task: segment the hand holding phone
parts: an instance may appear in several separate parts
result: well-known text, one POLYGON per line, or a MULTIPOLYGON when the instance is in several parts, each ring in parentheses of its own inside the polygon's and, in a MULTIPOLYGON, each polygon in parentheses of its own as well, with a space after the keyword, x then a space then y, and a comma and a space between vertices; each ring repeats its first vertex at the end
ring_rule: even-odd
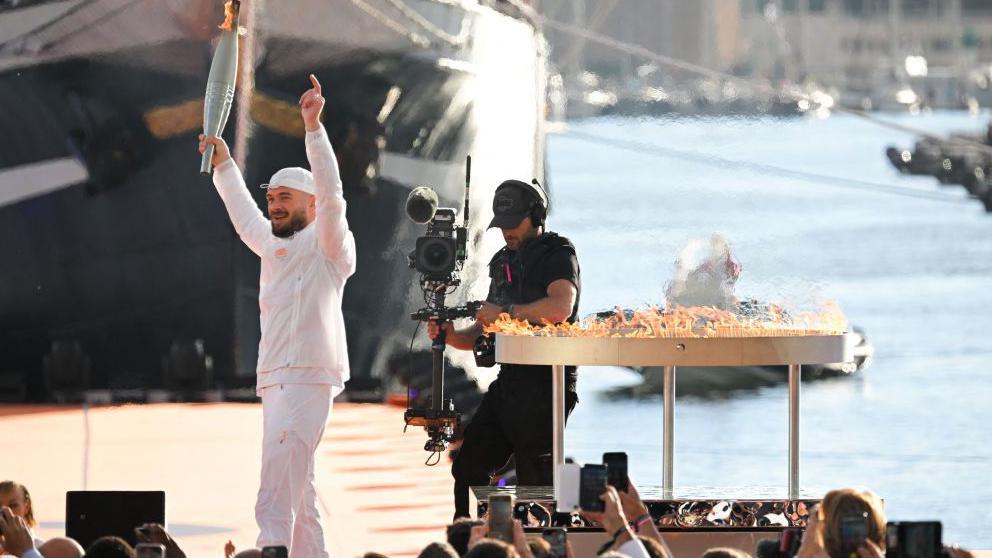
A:
POLYGON ((579 506, 583 511, 602 512, 606 509, 604 503, 600 498, 607 486, 607 467, 603 465, 587 464, 581 468, 580 477, 579 506))
MULTIPOLYGON (((623 514, 631 521, 641 520, 646 515, 651 516, 650 509, 642 500, 634 482, 628 478, 627 491, 617 491, 622 505, 623 514)), ((652 526, 655 522, 652 518, 652 526)))
POLYGON ((512 496, 505 494, 492 494, 489 498, 488 512, 489 536, 501 541, 511 543, 513 542, 513 505, 512 496))
POLYGON ((841 516, 839 522, 839 527, 840 537, 845 546, 855 549, 861 545, 868 536, 868 516, 866 512, 864 513, 852 514, 841 516))
POLYGON ((165 558, 166 554, 166 550, 164 545, 155 543, 139 543, 135 548, 135 558, 165 558))
POLYGON ((628 461, 626 452, 609 452, 603 454, 603 463, 607 468, 608 477, 607 483, 616 488, 618 492, 627 492, 629 483, 628 474, 628 461))
POLYGON ((550 546, 550 556, 553 558, 566 558, 567 552, 567 532, 565 528, 559 527, 543 529, 542 537, 550 546))
POLYGON ((617 533, 622 529, 626 530, 629 535, 633 536, 627 519, 623 512, 619 496, 615 488, 611 486, 606 486, 600 498, 603 503, 604 512, 598 514, 598 520, 603 528, 608 533, 617 533))

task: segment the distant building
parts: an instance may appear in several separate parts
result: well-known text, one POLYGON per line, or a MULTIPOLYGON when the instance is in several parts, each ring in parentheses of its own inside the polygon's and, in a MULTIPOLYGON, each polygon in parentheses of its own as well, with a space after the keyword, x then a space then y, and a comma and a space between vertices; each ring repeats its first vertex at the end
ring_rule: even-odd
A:
MULTIPOLYGON (((540 0, 535 4, 549 18, 582 26, 602 34, 666 55, 717 70, 774 78, 802 79, 808 75, 826 84, 841 85, 903 74, 906 56, 924 56, 930 69, 958 75, 979 64, 992 62, 992 0, 788 0, 540 0)), ((565 73, 587 68, 602 74, 625 75, 644 61, 551 29, 547 33, 552 49, 552 58, 565 73)))
MULTIPOLYGON (((556 20, 578 25, 607 36, 644 47, 654 52, 708 67, 723 69, 731 68, 741 55, 743 45, 740 34, 741 12, 741 0, 541 0, 536 4, 545 16, 556 20)), ((622 74, 645 61, 629 58, 613 49, 588 42, 565 33, 548 30, 547 35, 552 47, 552 59, 567 73, 580 69, 590 69, 602 74, 622 74)))
POLYGON ((842 85, 905 75, 906 56, 923 56, 930 69, 959 74, 979 64, 992 61, 992 0, 838 0, 744 0, 741 16, 741 32, 744 38, 741 58, 757 75, 798 79, 809 75, 823 82, 842 85))

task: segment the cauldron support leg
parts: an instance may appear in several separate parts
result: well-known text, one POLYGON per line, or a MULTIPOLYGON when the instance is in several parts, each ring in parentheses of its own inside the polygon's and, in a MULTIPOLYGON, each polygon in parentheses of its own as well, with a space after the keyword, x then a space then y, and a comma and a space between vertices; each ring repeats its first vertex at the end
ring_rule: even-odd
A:
POLYGON ((673 499, 674 469, 674 434, 675 412, 675 388, 676 366, 664 366, 663 386, 664 394, 663 403, 664 407, 663 426, 663 497, 667 499, 673 499))
POLYGON ((561 503, 559 469, 564 463, 564 438, 565 416, 565 365, 556 365, 552 366, 553 416, 553 446, 552 450, 553 472, 553 490, 556 501, 561 503))
POLYGON ((795 500, 799 498, 799 423, 800 401, 801 365, 794 364, 789 366, 789 465, 788 490, 790 499, 795 500))

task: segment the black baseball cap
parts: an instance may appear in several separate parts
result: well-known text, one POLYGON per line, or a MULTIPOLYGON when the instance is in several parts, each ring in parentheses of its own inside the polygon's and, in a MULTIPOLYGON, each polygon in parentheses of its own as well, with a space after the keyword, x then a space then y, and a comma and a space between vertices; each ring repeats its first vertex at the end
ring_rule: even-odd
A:
POLYGON ((512 179, 502 182, 496 189, 493 201, 493 210, 494 216, 487 228, 516 228, 524 218, 530 214, 535 203, 541 205, 543 202, 533 187, 519 180, 512 179))

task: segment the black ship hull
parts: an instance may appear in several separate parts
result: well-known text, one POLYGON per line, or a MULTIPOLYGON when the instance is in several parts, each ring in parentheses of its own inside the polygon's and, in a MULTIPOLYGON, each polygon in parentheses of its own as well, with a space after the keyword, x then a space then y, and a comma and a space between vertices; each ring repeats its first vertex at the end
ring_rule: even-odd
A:
MULTIPOLYGON (((0 145, 0 231, 11 241, 0 270, 0 376, 19 379, 32 399, 44 399, 59 389, 208 389, 252 386, 258 341, 258 260, 236 237, 210 179, 199 176, 195 141, 202 119, 202 96, 212 50, 209 41, 186 37, 116 52, 74 56, 0 70, 0 145), (80 176, 61 179, 53 169, 61 164, 80 176)), ((407 316, 421 301, 405 256, 422 230, 404 216, 404 201, 412 186, 433 185, 450 206, 460 205, 459 171, 465 156, 486 143, 486 135, 513 137, 520 163, 507 170, 525 176, 541 173, 542 147, 538 106, 532 107, 532 126, 493 130, 492 120, 478 116, 479 98, 465 93, 488 69, 464 70, 437 63, 444 53, 353 44, 330 50, 326 43, 283 36, 274 31, 256 43, 249 95, 243 86, 225 133, 251 189, 283 166, 307 166, 296 100, 307 84, 306 74, 289 63, 294 60, 322 78, 327 99, 326 124, 342 169, 350 224, 358 250, 358 270, 348 284, 343 303, 353 378, 379 377, 390 357, 405 350, 415 325, 407 316)), ((536 47, 525 62, 536 103, 540 98, 541 61, 536 47)), ((519 30, 525 22, 482 8, 477 26, 508 25, 519 30)), ((482 172, 473 199, 490 193, 499 176, 482 172)), ((460 53, 465 66, 480 58, 479 43, 460 53)), ((262 206, 262 189, 252 192, 262 206)))

